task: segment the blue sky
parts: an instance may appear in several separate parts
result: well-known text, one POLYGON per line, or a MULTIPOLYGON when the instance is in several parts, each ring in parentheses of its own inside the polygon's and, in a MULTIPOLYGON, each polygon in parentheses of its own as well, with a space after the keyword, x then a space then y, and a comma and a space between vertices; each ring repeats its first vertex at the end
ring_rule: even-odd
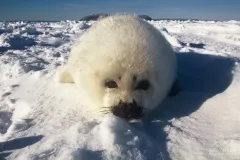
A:
POLYGON ((0 5, 0 21, 7 20, 67 20, 65 19, 73 20, 77 20, 86 15, 94 13, 128 13, 145 14, 150 16, 154 18, 183 18, 215 20, 240 20, 240 0, 1 0, 0 5))

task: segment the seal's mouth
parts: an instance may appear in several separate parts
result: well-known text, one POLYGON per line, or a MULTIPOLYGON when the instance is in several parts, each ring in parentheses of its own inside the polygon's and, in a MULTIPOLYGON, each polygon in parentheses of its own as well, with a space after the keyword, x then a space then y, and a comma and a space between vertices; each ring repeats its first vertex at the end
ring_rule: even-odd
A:
POLYGON ((135 101, 132 102, 134 103, 124 103, 120 101, 120 103, 116 106, 111 107, 111 111, 115 116, 128 120, 139 119, 143 117, 144 116, 143 111, 143 107, 137 105, 135 101))

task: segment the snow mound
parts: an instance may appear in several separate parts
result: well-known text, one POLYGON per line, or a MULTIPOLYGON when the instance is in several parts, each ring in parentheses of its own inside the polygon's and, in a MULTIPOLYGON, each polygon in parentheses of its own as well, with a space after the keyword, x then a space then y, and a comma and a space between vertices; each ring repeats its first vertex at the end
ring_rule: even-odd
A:
POLYGON ((81 24, 80 29, 87 29, 91 26, 86 23, 82 23, 82 26, 81 24))
POLYGON ((127 122, 123 120, 112 115, 108 115, 102 122, 99 127, 100 131, 95 133, 98 134, 96 135, 100 134, 100 143, 102 144, 103 148, 107 152, 104 156, 104 159, 154 159, 159 158, 161 157, 161 153, 157 144, 148 136, 143 132, 138 130, 131 125, 127 122))
POLYGON ((4 33, 12 33, 13 30, 9 28, 4 28, 6 29, 0 29, 0 35, 4 33))
POLYGON ((24 49, 28 46, 32 46, 36 44, 36 41, 35 43, 34 39, 28 37, 24 37, 17 35, 13 35, 15 36, 11 36, 6 39, 5 38, 5 42, 9 44, 9 48, 12 49, 18 50, 18 49, 22 50, 20 49, 24 49))
POLYGON ((63 42, 64 41, 60 38, 58 38, 55 34, 55 37, 44 37, 40 38, 40 45, 44 46, 59 47, 63 42))
POLYGON ((28 28, 24 29, 21 33, 22 34, 27 33, 29 35, 39 35, 43 34, 43 33, 39 31, 38 32, 36 28, 28 28))
POLYGON ((180 40, 178 40, 174 37, 169 34, 166 28, 161 28, 160 30, 163 35, 168 41, 172 46, 177 47, 182 47, 181 42, 178 41, 180 40))

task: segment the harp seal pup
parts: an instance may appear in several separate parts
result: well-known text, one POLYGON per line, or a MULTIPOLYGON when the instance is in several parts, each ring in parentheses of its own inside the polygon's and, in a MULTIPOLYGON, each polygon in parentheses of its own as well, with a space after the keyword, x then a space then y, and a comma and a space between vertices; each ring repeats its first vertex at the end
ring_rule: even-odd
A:
POLYGON ((58 80, 63 83, 75 83, 78 88, 83 90, 97 108, 93 109, 97 112, 102 110, 105 114, 111 112, 117 116, 128 120, 135 119, 140 119, 144 114, 158 106, 168 94, 176 78, 176 56, 171 46, 160 32, 150 24, 134 15, 114 15, 100 20, 95 23, 84 33, 73 47, 70 54, 67 64, 60 69, 58 80))

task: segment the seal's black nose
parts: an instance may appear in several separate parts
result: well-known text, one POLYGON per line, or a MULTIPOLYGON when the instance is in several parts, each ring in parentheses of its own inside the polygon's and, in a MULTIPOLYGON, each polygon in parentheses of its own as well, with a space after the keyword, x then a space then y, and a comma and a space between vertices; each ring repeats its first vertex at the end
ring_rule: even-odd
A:
POLYGON ((131 103, 125 103, 120 101, 120 103, 116 106, 112 107, 112 112, 114 115, 127 120, 136 119, 140 119, 143 115, 143 108, 137 105, 136 101, 134 101, 131 103))

